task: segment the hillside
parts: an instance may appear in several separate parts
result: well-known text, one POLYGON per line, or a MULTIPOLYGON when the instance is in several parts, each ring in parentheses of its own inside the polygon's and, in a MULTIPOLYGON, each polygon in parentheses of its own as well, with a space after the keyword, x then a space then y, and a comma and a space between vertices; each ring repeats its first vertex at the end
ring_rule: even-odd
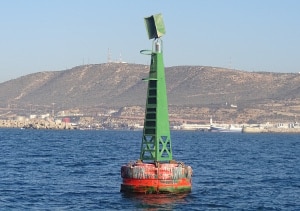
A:
MULTIPOLYGON (((169 103, 172 111, 187 111, 191 108, 198 108, 193 112, 198 112, 206 108, 210 110, 202 117, 206 119, 208 115, 216 115, 221 112, 217 118, 238 118, 247 120, 255 118, 254 114, 261 112, 266 114, 271 111, 274 115, 266 118, 274 118, 275 113, 279 119, 278 114, 292 116, 299 116, 300 96, 300 74, 260 72, 247 72, 221 68, 197 66, 178 66, 166 68, 166 77, 169 103), (256 108, 252 116, 245 117, 246 112, 256 108), (234 110, 230 107, 231 103, 239 106, 234 110), (227 109, 224 113, 219 109, 227 109)), ((23 76, 0 84, 0 107, 3 113, 9 110, 22 110, 27 111, 39 107, 49 111, 55 105, 56 110, 92 108, 113 108, 118 109, 122 107, 139 106, 143 107, 145 104, 147 84, 140 79, 148 77, 149 66, 136 64, 107 63, 105 64, 94 64, 79 66, 68 70, 49 72, 41 72, 23 76)))

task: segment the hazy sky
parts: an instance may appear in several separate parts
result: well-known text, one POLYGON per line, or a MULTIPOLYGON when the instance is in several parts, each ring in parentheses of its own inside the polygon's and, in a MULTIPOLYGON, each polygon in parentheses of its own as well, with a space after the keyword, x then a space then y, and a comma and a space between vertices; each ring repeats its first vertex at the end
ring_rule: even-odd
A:
POLYGON ((232 68, 249 71, 290 72, 300 72, 300 0, 293 0, 190 0, 182 1, 152 0, 111 0, 107 1, 95 0, 9 0, 0 2, 0 82, 5 81, 36 72, 61 70, 88 63, 106 63, 109 48, 112 60, 118 60, 121 54, 123 61, 134 63, 149 64, 150 58, 139 53, 143 49, 151 49, 152 41, 148 39, 144 23, 144 17, 162 12, 166 29, 166 34, 163 38, 164 44, 164 61, 166 67, 181 65, 200 65, 232 68))

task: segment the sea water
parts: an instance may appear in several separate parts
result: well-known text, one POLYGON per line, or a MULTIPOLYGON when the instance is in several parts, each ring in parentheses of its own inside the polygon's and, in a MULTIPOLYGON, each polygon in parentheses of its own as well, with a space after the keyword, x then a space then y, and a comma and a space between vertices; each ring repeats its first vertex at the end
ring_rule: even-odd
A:
POLYGON ((174 159, 185 163, 193 168, 192 187, 192 192, 188 194, 170 195, 131 195, 120 193, 121 178, 120 169, 122 165, 139 158, 140 147, 142 135, 142 131, 122 131, 38 130, 0 129, 0 210, 244 210, 300 210, 300 134, 256 134, 171 131, 173 154, 174 159))

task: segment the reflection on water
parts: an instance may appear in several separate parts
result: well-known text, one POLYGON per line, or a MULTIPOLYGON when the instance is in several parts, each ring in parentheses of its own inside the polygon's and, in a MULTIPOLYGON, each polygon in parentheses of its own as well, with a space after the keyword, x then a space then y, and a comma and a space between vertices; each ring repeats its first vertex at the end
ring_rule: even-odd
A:
POLYGON ((183 204, 187 202, 186 199, 189 194, 188 193, 180 194, 140 194, 126 193, 122 193, 122 197, 125 199, 129 200, 135 204, 136 204, 136 208, 138 208, 148 210, 154 210, 152 211, 159 210, 172 210, 175 206, 176 208, 176 204, 183 204))

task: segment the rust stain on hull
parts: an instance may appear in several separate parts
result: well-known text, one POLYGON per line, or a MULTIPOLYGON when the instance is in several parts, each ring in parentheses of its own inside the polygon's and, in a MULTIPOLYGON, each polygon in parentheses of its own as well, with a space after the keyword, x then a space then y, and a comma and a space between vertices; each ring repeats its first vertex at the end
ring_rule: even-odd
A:
POLYGON ((191 192, 191 183, 192 169, 190 166, 186 166, 182 163, 147 163, 137 162, 132 164, 128 164, 121 167, 121 175, 123 179, 123 183, 121 185, 121 192, 140 193, 184 193, 191 192))

